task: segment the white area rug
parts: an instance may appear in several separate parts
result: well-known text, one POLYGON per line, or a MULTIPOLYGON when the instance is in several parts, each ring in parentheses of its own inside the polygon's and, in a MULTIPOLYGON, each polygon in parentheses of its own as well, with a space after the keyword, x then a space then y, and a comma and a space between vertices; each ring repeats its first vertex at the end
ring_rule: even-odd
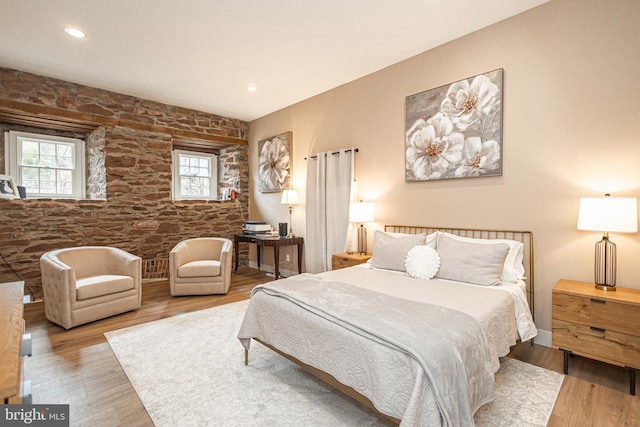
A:
MULTIPOLYGON (((236 336, 249 301, 243 301, 105 333, 106 338, 156 426, 327 426, 383 426, 389 424, 355 401, 312 377, 286 359, 257 343, 252 341, 249 366, 244 365, 244 350, 236 336)), ((548 420, 563 380, 563 375, 505 357, 496 378, 495 400, 475 413, 477 426, 545 426, 548 420)))

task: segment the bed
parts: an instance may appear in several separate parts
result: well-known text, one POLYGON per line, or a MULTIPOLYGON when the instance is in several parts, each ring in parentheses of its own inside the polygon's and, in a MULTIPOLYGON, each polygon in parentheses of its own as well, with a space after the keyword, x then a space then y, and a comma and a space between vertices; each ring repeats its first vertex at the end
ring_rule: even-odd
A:
POLYGON ((537 333, 533 319, 533 237, 531 232, 386 225, 384 231, 375 232, 373 255, 370 263, 314 275, 302 274, 255 287, 238 336, 245 349, 246 364, 251 340, 256 340, 298 364, 313 374, 400 425, 473 425, 473 415, 477 409, 493 399, 493 375, 499 368, 499 358, 507 355, 518 340, 531 340, 537 333))

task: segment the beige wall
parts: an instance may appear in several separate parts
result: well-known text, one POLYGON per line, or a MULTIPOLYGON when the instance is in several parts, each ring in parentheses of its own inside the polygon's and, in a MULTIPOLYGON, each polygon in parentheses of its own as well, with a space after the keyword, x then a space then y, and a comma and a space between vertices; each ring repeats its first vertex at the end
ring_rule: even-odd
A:
MULTIPOLYGON (((361 149, 356 156, 356 177, 361 198, 375 202, 376 222, 368 227, 370 241, 374 230, 390 223, 400 224, 532 230, 535 236, 536 320, 539 329, 551 331, 551 289, 559 278, 592 281, 593 246, 600 237, 597 233, 576 231, 578 197, 608 192, 618 196, 638 196, 640 191, 640 33, 640 2, 636 0, 554 0, 535 9, 250 123, 250 164, 252 169, 251 216, 275 223, 289 220, 286 207, 279 205, 280 194, 257 193, 257 141, 285 131, 294 131, 293 166, 294 184, 304 198, 306 168, 304 157, 311 153, 351 146, 361 149), (404 177, 404 104, 406 96, 498 68, 504 68, 503 176, 438 182, 406 183, 404 177)), ((640 234, 611 236, 618 247, 618 285, 640 289, 640 234)), ((304 235, 304 204, 294 210, 293 229, 304 235)))

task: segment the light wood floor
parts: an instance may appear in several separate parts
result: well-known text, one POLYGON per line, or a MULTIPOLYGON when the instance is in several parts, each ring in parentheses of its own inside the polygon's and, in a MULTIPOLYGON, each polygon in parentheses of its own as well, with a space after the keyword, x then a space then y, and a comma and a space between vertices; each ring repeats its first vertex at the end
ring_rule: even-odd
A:
MULTIPOLYGON (((33 356, 25 361, 25 376, 32 381, 33 403, 52 404, 59 403, 70 404, 71 426, 153 426, 152 422, 103 335, 104 332, 193 311, 246 299, 254 286, 273 279, 255 269, 241 267, 232 277, 232 285, 228 294, 223 296, 170 297, 167 281, 144 284, 142 307, 135 311, 75 328, 68 331, 45 320, 42 302, 30 304, 25 307, 27 330, 33 337, 33 356)), ((564 382, 548 426, 640 426, 640 395, 629 396, 628 373, 622 369, 574 356, 570 362, 570 371, 564 382)), ((562 352, 538 345, 531 347, 527 342, 514 347, 511 357, 558 372, 562 372, 562 352)))

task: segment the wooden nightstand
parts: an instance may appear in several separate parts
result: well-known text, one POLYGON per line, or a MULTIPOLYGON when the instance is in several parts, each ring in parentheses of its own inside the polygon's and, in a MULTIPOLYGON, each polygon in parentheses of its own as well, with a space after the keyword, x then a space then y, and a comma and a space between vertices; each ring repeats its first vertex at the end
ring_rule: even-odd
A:
POLYGON ((569 355, 575 354, 629 369, 630 375, 630 393, 635 396, 635 371, 640 368, 640 290, 618 287, 615 292, 599 290, 592 283, 564 280, 560 280, 553 289, 552 300, 552 347, 564 351, 564 373, 568 374, 568 365, 569 355))
POLYGON ((372 254, 363 254, 353 253, 341 253, 332 255, 332 270, 336 270, 339 269, 353 266, 367 262, 372 256, 372 254))

